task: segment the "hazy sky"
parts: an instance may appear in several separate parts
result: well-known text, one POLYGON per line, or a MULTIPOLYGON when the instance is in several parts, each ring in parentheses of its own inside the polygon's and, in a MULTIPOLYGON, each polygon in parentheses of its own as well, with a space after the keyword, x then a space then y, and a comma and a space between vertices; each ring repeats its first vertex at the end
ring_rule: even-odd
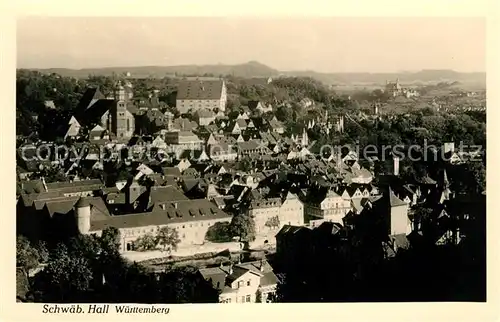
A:
POLYGON ((55 18, 24 18, 18 20, 17 54, 18 68, 48 68, 52 67, 81 68, 119 66, 137 66, 199 64, 236 64, 255 60, 280 70, 313 70, 321 72, 383 72, 410 71, 424 69, 452 69, 458 71, 486 71, 486 24, 483 18, 346 18, 223 18, 146 18, 59 17, 55 18))

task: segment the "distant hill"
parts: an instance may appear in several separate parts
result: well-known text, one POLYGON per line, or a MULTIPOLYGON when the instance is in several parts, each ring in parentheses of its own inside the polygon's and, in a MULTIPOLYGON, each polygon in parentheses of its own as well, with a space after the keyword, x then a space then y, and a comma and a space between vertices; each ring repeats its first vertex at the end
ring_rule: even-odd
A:
POLYGON ((486 83, 486 73, 462 73, 451 70, 424 70, 416 72, 386 73, 321 73, 313 71, 279 71, 256 61, 252 61, 247 63, 234 65, 226 65, 222 64, 212 65, 196 65, 162 66, 122 67, 93 68, 87 69, 66 69, 62 68, 42 69, 35 69, 41 72, 50 73, 55 73, 65 76, 83 78, 89 75, 101 75, 110 76, 114 73, 119 74, 130 72, 132 77, 163 77, 174 74, 181 75, 197 75, 212 74, 216 76, 221 75, 233 75, 239 77, 264 77, 284 75, 289 76, 311 77, 328 84, 339 84, 372 83, 380 84, 389 81, 394 81, 398 78, 402 83, 408 83, 450 81, 471 82, 486 83))
POLYGON ((399 81, 403 83, 408 83, 449 81, 472 82, 486 83, 486 73, 477 72, 471 73, 462 73, 451 70, 424 70, 416 72, 386 73, 320 73, 312 71, 295 71, 285 72, 284 75, 296 76, 311 77, 328 84, 342 84, 365 83, 373 83, 380 84, 388 81, 395 82, 399 77, 399 81))
POLYGON ((132 77, 163 77, 174 74, 181 75, 197 75, 201 76, 205 74, 212 74, 216 76, 223 75, 233 75, 239 77, 262 77, 277 76, 280 72, 258 62, 252 61, 244 64, 232 65, 225 65, 221 64, 213 65, 190 65, 168 66, 152 66, 130 67, 111 67, 101 68, 79 69, 80 70, 72 69, 57 68, 45 69, 34 69, 41 72, 50 73, 56 73, 62 76, 74 77, 81 78, 90 75, 99 75, 110 76, 114 73, 119 74, 130 72, 132 77))

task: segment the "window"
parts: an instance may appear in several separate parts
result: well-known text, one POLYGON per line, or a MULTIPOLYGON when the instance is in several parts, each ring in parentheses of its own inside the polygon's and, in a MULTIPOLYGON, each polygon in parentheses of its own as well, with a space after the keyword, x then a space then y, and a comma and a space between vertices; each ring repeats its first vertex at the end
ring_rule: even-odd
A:
POLYGON ((247 286, 250 286, 251 284, 251 280, 248 280, 247 282, 247 286))
POLYGON ((245 298, 247 297, 243 296, 241 298, 241 302, 244 303, 245 303, 245 298))
POLYGON ((130 131, 130 119, 127 119, 127 131, 130 131))
POLYGON ((220 282, 217 282, 217 288, 221 287, 220 286, 220 282))
POLYGON ((251 302, 251 296, 250 295, 246 295, 246 302, 251 302))

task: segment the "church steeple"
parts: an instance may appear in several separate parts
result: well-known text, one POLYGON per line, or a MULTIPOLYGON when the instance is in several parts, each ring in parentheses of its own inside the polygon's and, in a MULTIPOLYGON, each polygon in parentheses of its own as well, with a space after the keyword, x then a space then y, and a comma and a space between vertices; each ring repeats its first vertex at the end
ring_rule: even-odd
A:
POLYGON ((114 94, 114 96, 115 100, 120 101, 125 101, 126 99, 126 94, 125 89, 121 82, 122 81, 118 81, 115 87, 114 94))

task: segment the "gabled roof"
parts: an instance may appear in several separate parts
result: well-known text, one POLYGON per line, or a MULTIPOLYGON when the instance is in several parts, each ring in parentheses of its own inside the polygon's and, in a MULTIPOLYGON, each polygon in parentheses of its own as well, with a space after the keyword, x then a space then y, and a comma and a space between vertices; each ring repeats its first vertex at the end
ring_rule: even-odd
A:
POLYGON ((390 206, 393 207, 408 205, 407 203, 399 199, 393 192, 391 188, 389 188, 389 198, 390 206))

